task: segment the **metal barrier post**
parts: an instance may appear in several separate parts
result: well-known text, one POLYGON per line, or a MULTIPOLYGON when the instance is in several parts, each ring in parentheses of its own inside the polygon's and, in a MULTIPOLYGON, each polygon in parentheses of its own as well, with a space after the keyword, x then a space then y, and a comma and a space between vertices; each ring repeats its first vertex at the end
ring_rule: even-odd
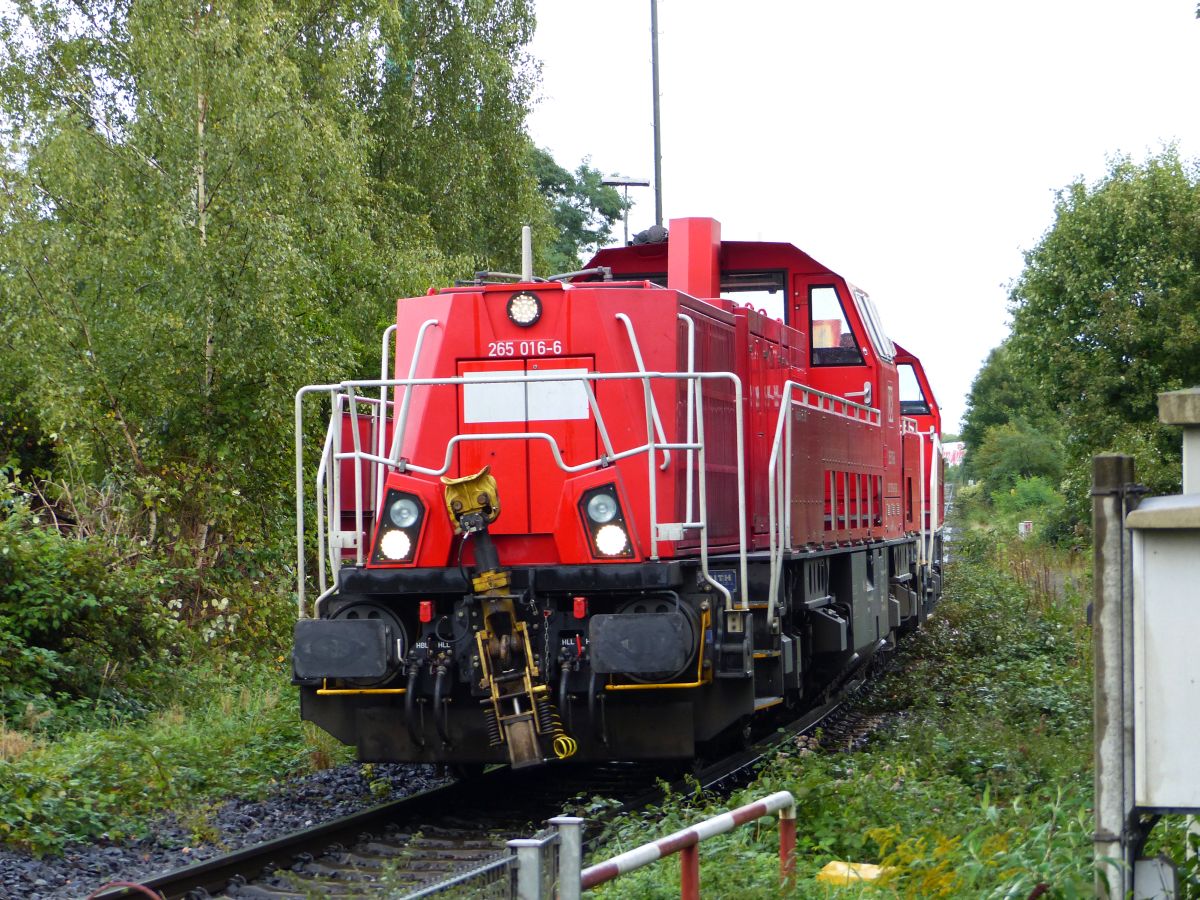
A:
POLYGON ((562 816, 549 819, 548 824, 556 827, 559 836, 558 897, 561 900, 579 900, 581 892, 582 850, 582 829, 584 818, 570 816, 562 816))
POLYGON ((542 873, 541 860, 543 841, 535 839, 515 839, 507 842, 507 846, 516 852, 518 864, 517 885, 517 895, 520 900, 542 900, 542 873))
POLYGON ((796 811, 795 805, 782 807, 779 812, 780 854, 780 875, 781 883, 788 886, 794 884, 795 874, 796 811))
POLYGON ((795 840, 795 800, 791 792, 781 791, 769 795, 761 800, 708 819, 656 841, 633 849, 590 867, 581 873, 581 886, 586 889, 606 882, 677 852, 681 854, 681 897, 699 899, 698 845, 705 839, 725 833, 757 819, 778 812, 780 816, 780 843, 781 877, 792 877, 795 840))
POLYGON ((683 847, 680 851, 680 892, 681 900, 700 900, 700 891, 699 848, 697 842, 683 847))

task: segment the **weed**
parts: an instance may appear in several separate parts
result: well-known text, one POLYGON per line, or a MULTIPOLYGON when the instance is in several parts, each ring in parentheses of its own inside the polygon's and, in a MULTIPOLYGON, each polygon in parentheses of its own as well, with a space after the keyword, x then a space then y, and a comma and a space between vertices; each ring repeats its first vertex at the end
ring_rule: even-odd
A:
MULTIPOLYGON (((906 639, 902 665, 873 686, 864 702, 890 713, 890 722, 858 754, 816 754, 792 747, 778 751, 750 787, 722 801, 690 794, 669 798, 662 807, 618 819, 611 827, 606 857, 776 790, 790 790, 797 800, 797 885, 786 897, 868 896, 1024 897, 1042 883, 1057 897, 1091 896, 1091 635, 1084 622, 1083 596, 1066 551, 1020 547, 999 553, 981 537, 947 570, 946 599, 923 630, 906 639), (831 860, 884 863, 890 870, 879 887, 833 888, 815 883, 814 874, 831 860)), ((758 827, 741 829, 702 844, 702 883, 706 896, 778 897, 775 826, 765 818, 758 827)), ((599 890, 601 899, 677 896, 677 863, 665 862, 622 878, 599 890)))
POLYGON ((37 746, 36 740, 27 732, 10 730, 4 722, 0 719, 0 762, 12 762, 23 756, 37 746))

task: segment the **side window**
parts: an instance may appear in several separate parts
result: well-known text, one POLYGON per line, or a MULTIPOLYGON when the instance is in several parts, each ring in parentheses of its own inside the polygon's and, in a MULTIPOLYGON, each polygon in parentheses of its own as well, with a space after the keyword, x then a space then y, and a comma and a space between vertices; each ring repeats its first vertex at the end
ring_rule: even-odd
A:
POLYGON ((900 389, 901 413, 908 416, 930 414, 930 407, 921 387, 912 364, 901 363, 898 367, 900 389))
POLYGON ((849 325, 845 312, 835 287, 827 285, 809 287, 809 304, 811 320, 812 364, 816 366, 827 365, 859 365, 863 363, 861 352, 849 325))
POLYGON ((721 272, 721 297, 743 304, 747 304, 758 310, 766 313, 769 317, 787 322, 786 295, 787 273, 779 271, 767 272, 721 272))

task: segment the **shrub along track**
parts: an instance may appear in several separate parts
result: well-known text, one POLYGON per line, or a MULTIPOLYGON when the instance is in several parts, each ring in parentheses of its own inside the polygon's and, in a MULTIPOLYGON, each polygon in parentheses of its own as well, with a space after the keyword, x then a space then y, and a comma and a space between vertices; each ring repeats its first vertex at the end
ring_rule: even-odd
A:
MULTIPOLYGON (((846 701, 867 682, 867 672, 888 666, 892 653, 879 653, 842 685, 835 697, 791 722, 776 720, 763 727, 769 733, 755 744, 732 752, 685 775, 679 766, 631 763, 584 766, 563 765, 515 771, 500 767, 473 779, 459 781, 140 882, 141 886, 168 898, 230 897, 243 898, 370 897, 416 890, 505 854, 507 840, 530 835, 546 820, 598 796, 606 798, 602 812, 588 815, 588 834, 595 843, 605 822, 620 814, 661 802, 665 790, 673 794, 697 791, 726 792, 751 780, 760 763, 778 747, 789 742, 815 752, 842 752, 859 748, 885 718, 862 710, 869 705, 870 691, 863 692, 851 710, 846 701)), ((147 895, 134 887, 120 887, 92 895, 103 900, 147 895)))

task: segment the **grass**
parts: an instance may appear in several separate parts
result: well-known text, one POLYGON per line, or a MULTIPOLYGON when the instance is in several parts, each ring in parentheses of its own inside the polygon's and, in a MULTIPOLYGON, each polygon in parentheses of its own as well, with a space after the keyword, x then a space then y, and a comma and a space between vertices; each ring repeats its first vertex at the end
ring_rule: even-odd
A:
POLYGON ((246 663, 223 670, 209 666, 197 667, 181 675, 160 709, 46 737, 34 732, 0 729, 0 839, 39 853, 55 852, 71 841, 118 839, 143 835, 164 810, 174 810, 198 840, 210 836, 209 815, 222 798, 259 796, 285 777, 348 760, 350 752, 300 719, 297 700, 282 663, 246 663))
MULTIPOLYGON (((863 703, 890 712, 890 723, 860 753, 816 755, 790 747, 769 760, 752 786, 725 800, 698 795, 670 798, 662 807, 622 819, 613 826, 606 857, 776 790, 791 790, 798 803, 797 884, 788 891, 778 888, 777 827, 768 819, 702 845, 702 884, 706 897, 775 897, 892 896, 915 897, 1026 897, 1041 884, 1049 897, 1091 897, 1091 637, 1085 623, 1085 599, 1075 579, 1046 578, 1043 566, 1058 571, 1060 560, 1029 555, 1019 548, 1008 555, 989 553, 954 564, 947 574, 946 598, 923 630, 905 641, 902 665, 878 683, 863 703), (833 888, 816 882, 816 873, 830 860, 882 863, 890 870, 877 887, 833 888)), ((678 897, 678 864, 672 859, 619 879, 595 894, 604 899, 678 897)))

